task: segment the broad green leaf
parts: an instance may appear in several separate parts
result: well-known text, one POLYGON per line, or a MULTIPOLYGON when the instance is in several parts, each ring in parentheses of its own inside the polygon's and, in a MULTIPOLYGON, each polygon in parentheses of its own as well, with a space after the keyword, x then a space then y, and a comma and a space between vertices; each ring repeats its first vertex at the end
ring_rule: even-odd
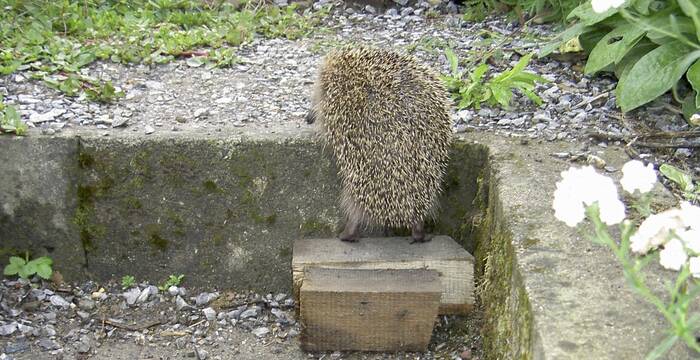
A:
POLYGON ((645 33, 643 29, 633 24, 627 24, 616 28, 603 37, 592 50, 588 58, 585 69, 585 74, 593 74, 601 70, 609 65, 618 63, 630 49, 636 45, 645 33))
POLYGON ((691 177, 687 174, 681 170, 671 165, 667 164, 662 164, 659 168, 659 170, 665 177, 678 184, 681 189, 686 192, 690 192, 694 190, 695 186, 694 185, 691 177))
POLYGON ((619 80, 630 70, 638 60, 652 50, 658 47, 658 45, 649 41, 650 40, 643 39, 625 55, 623 59, 616 64, 614 71, 615 75, 619 80))
POLYGON ((42 263, 38 265, 36 269, 37 269, 36 273, 42 278, 44 279, 48 279, 50 278, 52 274, 52 270, 50 265, 45 263, 42 263))
POLYGON ((488 69, 488 65, 486 64, 480 64, 474 71, 470 77, 472 81, 476 83, 480 82, 484 75, 487 71, 488 69))
POLYGON ((18 274, 21 278, 28 279, 29 277, 35 273, 36 273, 35 268, 31 268, 27 265, 28 266, 21 267, 19 270, 18 274))
POLYGON ((26 263, 25 259, 15 256, 13 256, 9 258, 9 263, 13 265, 20 266, 24 266, 26 263))
POLYGON ((687 79, 692 86, 696 93, 695 102, 695 106, 696 108, 700 107, 700 61, 696 61, 693 65, 690 66, 686 74, 687 79))
POLYGON ((538 56, 540 58, 544 57, 550 54, 559 48, 560 44, 564 43, 581 34, 590 30, 591 28, 581 23, 577 23, 559 34, 547 44, 542 47, 539 51, 538 56))
POLYGON ((682 18, 678 18, 671 15, 666 16, 655 16, 649 21, 648 26, 647 38, 660 45, 666 44, 674 39, 664 33, 652 30, 654 28, 658 28, 678 34, 693 34, 696 30, 693 22, 689 19, 684 17, 682 18))
POLYGON ((692 89, 691 93, 686 96, 683 100, 682 106, 682 110, 683 116, 686 121, 689 121, 692 116, 700 111, 700 107, 695 106, 695 100, 697 96, 697 92, 692 89))
POLYGON ((649 7, 652 1, 653 0, 638 0, 634 3, 633 8, 643 15, 647 15, 649 12, 649 7))
POLYGON ((567 20, 570 20, 576 17, 581 20, 578 22, 587 26, 593 25, 619 12, 619 8, 612 8, 602 13, 596 13, 592 8, 590 1, 586 1, 580 5, 576 8, 567 16, 567 20))
POLYGON ((11 264, 13 263, 6 265, 4 269, 3 274, 7 276, 17 275, 22 268, 22 266, 17 264, 11 264))
POLYGON ((620 79, 616 91, 618 104, 624 113, 634 109, 658 97, 670 89, 683 75, 691 64, 700 57, 700 51, 691 48, 677 41, 674 41, 660 46, 646 54, 633 66, 631 70, 620 79))
POLYGON ((700 40, 700 7, 695 3, 690 0, 678 0, 678 3, 685 14, 693 20, 694 25, 696 32, 696 40, 700 40))
POLYGON ((53 261, 51 258, 44 256, 37 258, 30 261, 32 263, 39 265, 45 264, 46 265, 52 265, 53 261))

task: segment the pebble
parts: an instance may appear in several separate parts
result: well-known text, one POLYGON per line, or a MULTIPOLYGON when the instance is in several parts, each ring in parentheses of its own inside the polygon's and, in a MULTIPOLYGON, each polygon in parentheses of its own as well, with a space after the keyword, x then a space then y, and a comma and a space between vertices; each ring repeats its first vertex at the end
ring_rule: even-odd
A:
POLYGON ((217 293, 209 293, 203 292, 205 293, 201 293, 195 298, 195 302, 197 306, 203 306, 208 304, 215 299, 218 298, 219 294, 217 293))
POLYGON ((4 351, 8 354, 20 353, 25 351, 29 349, 29 344, 26 340, 21 339, 15 342, 11 342, 6 345, 4 351))
POLYGON ((179 294, 179 290, 178 287, 173 285, 168 288, 168 292, 171 296, 175 296, 179 294))
POLYGON ((50 303, 55 306, 59 307, 66 308, 70 307, 70 303, 64 299, 64 298, 59 295, 52 295, 50 298, 50 303))
POLYGON ((252 331, 253 334, 258 337, 261 337, 268 334, 270 331, 271 330, 267 327, 258 327, 252 331))
POLYGON ((38 343, 39 345, 42 349, 47 351, 59 349, 60 347, 56 342, 50 339, 46 338, 41 338, 38 343))
POLYGON ((175 300, 177 310, 185 310, 193 308, 193 307, 186 302, 182 297, 178 295, 175 300))
POLYGON ((18 329, 16 321, 12 323, 0 326, 0 336, 7 336, 13 334, 18 329))
POLYGON ((155 130, 152 126, 148 125, 147 124, 144 128, 144 131, 146 135, 147 135, 151 134, 155 132, 155 130))
POLYGON ((255 306, 252 307, 244 311, 240 314, 240 319, 245 319, 254 317, 258 316, 260 309, 259 307, 255 306))
POLYGON ((122 292, 122 296, 125 298, 127 304, 130 305, 134 305, 139 297, 141 293, 141 290, 137 287, 135 287, 130 289, 123 293, 122 292))
POLYGON ((206 308, 202 310, 207 320, 212 321, 216 320, 217 313, 216 312, 213 308, 209 307, 206 308))
POLYGON ((81 298, 78 302, 78 307, 81 309, 85 311, 89 311, 93 310, 96 306, 94 301, 86 298, 81 298))

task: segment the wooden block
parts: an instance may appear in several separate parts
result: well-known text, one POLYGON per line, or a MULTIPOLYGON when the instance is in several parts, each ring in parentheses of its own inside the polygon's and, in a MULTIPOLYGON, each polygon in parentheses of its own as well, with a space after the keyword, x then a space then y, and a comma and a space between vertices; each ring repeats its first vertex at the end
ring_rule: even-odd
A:
POLYGON ((314 268, 307 271, 305 280, 300 290, 300 317, 303 327, 301 339, 302 348, 307 351, 346 350, 373 351, 425 351, 429 343, 440 303, 441 289, 437 272, 430 270, 371 270, 314 268))
POLYGON ((474 302, 474 258, 449 236, 435 236, 430 242, 411 244, 410 238, 397 237, 387 238, 362 238, 356 243, 343 242, 337 239, 300 239, 294 242, 292 268, 295 295, 298 301, 299 288, 304 282, 306 269, 314 267, 360 269, 431 269, 439 272, 442 289, 442 295, 439 314, 466 314, 473 308, 474 302))

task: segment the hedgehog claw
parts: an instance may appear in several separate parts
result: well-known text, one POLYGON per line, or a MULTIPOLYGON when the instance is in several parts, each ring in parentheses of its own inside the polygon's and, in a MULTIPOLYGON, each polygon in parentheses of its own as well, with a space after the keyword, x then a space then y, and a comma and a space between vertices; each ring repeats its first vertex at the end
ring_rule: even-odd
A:
POLYGON ((359 222, 354 219, 349 219, 347 223, 343 232, 339 235, 340 241, 351 242, 357 242, 359 239, 359 222))
POLYGON ((411 244, 418 243, 422 243, 431 241, 432 237, 433 236, 427 236, 425 232, 424 225, 423 223, 419 223, 412 226, 412 240, 411 244))

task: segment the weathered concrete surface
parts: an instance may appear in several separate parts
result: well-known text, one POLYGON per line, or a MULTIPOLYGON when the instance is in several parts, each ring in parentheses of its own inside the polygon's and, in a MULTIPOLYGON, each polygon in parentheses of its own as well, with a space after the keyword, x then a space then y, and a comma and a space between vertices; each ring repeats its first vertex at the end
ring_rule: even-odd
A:
MULTIPOLYGON (((336 205, 339 189, 332 161, 316 142, 310 129, 287 129, 279 132, 242 132, 211 135, 181 132, 163 136, 136 136, 126 131, 110 138, 84 131, 54 139, 36 134, 22 140, 25 146, 51 147, 57 141, 74 143, 74 152, 63 157, 71 175, 63 179, 71 195, 70 206, 57 209, 61 217, 69 219, 71 235, 60 240, 83 256, 88 276, 100 280, 113 279, 127 274, 159 283, 171 273, 184 273, 190 285, 214 286, 270 291, 291 290, 291 249, 293 240, 302 237, 335 236, 343 221, 336 205)), ((464 225, 472 210, 471 199, 475 196, 478 173, 470 169, 481 169, 486 158, 485 148, 473 145, 455 144, 453 166, 448 171, 448 183, 443 199, 443 213, 430 228, 436 232, 449 234, 462 244, 471 239, 471 224, 464 225)), ((84 273, 63 267, 65 257, 54 255, 55 265, 68 279, 79 279, 84 273)), ((44 240, 49 234, 36 234, 35 238, 44 240)), ((7 140, 0 138, 0 147, 4 147, 7 140)), ((41 169, 35 176, 41 176, 45 171, 41 169)))
POLYGON ((61 269, 70 274, 81 274, 85 261, 84 252, 79 243, 74 241, 78 236, 71 219, 76 207, 75 187, 78 174, 77 158, 78 150, 78 139, 50 138, 39 139, 7 136, 3 136, 0 140, 0 183, 2 187, 0 193, 0 263, 5 263, 10 255, 24 255, 27 250, 31 258, 46 255, 61 260, 61 269))
MULTIPOLYGON (((145 280, 160 281, 171 273, 186 273, 188 286, 197 285, 279 291, 291 288, 291 243, 296 237, 333 235, 342 223, 335 203, 338 191, 333 164, 315 142, 309 130, 291 128, 278 131, 216 134, 174 133, 164 136, 141 137, 125 131, 106 138, 97 133, 64 134, 56 139, 32 133, 26 138, 0 137, 0 158, 3 162, 0 220, 0 246, 7 252, 0 260, 5 263, 8 252, 30 250, 34 254, 48 253, 56 260, 56 267, 70 279, 84 278, 83 263, 88 276, 103 280, 129 274, 145 280)), ((553 157, 550 153, 577 150, 577 144, 527 144, 492 135, 468 134, 455 144, 439 218, 434 222, 434 232, 451 235, 476 255, 481 301, 486 309, 486 353, 493 359, 639 359, 664 338, 665 320, 628 287, 612 254, 554 219, 550 204, 559 173, 571 164, 553 157)), ((607 148, 601 156, 618 169, 626 159, 621 149, 607 148)), ((654 264, 651 286, 658 291, 667 273, 654 264)), ((684 359, 693 357, 679 344, 669 358, 684 359)))
MULTIPOLYGON (((488 200, 481 203, 487 214, 479 219, 477 269, 482 271, 481 300, 485 307, 485 353, 494 359, 641 359, 665 337, 667 324, 655 308, 636 295, 623 278, 622 271, 610 250, 594 244, 580 232, 569 228, 555 219, 551 207, 556 182, 560 177, 560 172, 571 166, 569 162, 551 157, 552 153, 581 150, 578 144, 545 143, 523 146, 503 138, 479 135, 464 137, 489 146, 488 200)), ((602 149, 600 156, 619 169, 628 159, 621 148, 602 149)), ((649 266, 651 288, 658 292, 663 289, 662 279, 671 274, 655 264, 649 266)), ((692 358, 683 345, 678 344, 666 358, 673 359, 692 358)))

